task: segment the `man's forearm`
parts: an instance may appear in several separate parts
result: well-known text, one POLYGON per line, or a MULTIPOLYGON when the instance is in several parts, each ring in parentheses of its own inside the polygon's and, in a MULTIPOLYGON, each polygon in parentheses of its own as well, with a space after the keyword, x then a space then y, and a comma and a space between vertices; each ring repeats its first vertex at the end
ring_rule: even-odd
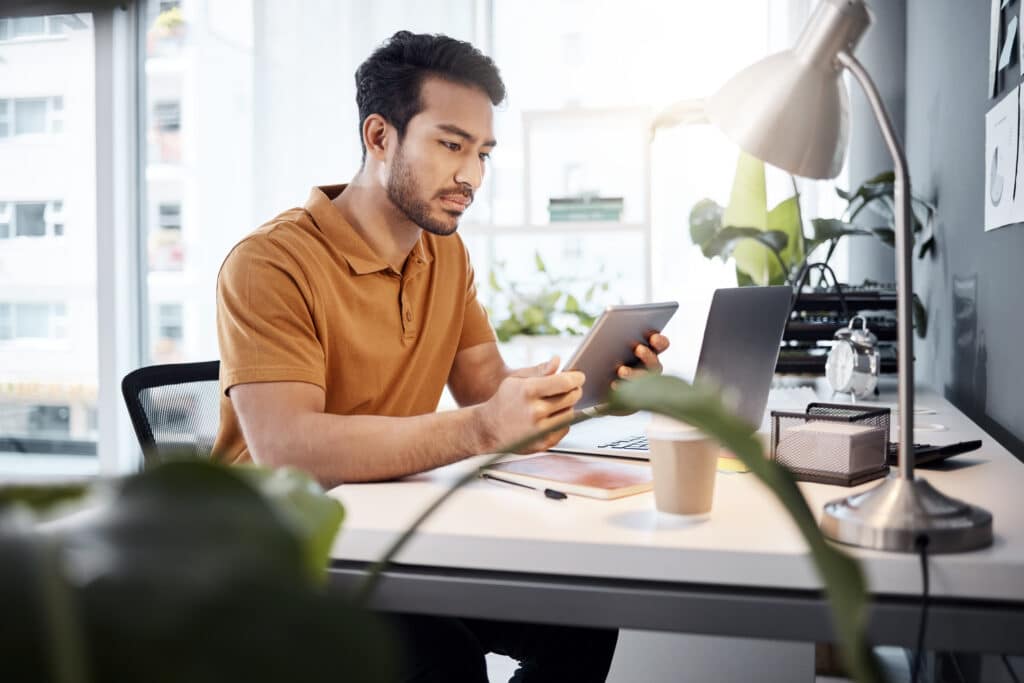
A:
POLYGON ((302 414, 292 421, 291 428, 263 453, 253 453, 257 461, 274 466, 292 465, 310 472, 325 488, 345 482, 383 481, 398 478, 455 462, 468 456, 486 452, 493 446, 478 417, 478 406, 411 417, 388 417, 363 415, 343 416, 321 413, 302 414))

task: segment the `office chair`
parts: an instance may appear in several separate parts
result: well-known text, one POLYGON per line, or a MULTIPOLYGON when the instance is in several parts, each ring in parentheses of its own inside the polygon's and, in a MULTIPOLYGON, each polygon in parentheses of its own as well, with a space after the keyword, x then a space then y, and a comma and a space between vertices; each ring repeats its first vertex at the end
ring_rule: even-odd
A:
POLYGON ((138 369, 125 376, 122 381, 122 391, 131 420, 146 462, 152 464, 167 456, 184 456, 209 457, 219 425, 219 360, 191 363, 155 365, 138 369))

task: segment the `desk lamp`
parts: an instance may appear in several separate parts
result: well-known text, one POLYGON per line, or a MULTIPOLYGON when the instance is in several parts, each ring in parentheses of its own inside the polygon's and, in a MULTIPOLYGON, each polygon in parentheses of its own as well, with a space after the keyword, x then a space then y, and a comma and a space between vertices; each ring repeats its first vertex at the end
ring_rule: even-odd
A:
POLYGON ((992 516, 988 511, 944 495, 926 481, 914 476, 913 451, 914 393, 912 313, 912 249, 910 185, 905 155, 873 81, 852 52, 873 19, 863 0, 820 0, 794 48, 768 57, 736 74, 707 103, 707 117, 746 152, 793 174, 818 179, 833 178, 841 171, 849 134, 849 99, 841 76, 847 69, 865 92, 894 162, 895 244, 898 309, 898 380, 899 472, 865 492, 827 503, 820 524, 825 535, 838 542, 879 550, 913 552, 924 536, 930 552, 961 552, 992 544, 992 516))

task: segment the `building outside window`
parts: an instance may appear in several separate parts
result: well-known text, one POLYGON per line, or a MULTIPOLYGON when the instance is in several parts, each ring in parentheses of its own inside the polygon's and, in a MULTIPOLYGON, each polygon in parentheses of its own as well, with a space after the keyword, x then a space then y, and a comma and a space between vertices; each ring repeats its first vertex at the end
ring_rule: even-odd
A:
POLYGON ((31 136, 62 133, 63 129, 63 96, 53 96, 51 97, 29 97, 0 99, 0 139, 15 136, 31 136))
POLYGON ((72 28, 82 28, 85 24, 80 15, 51 15, 53 16, 34 17, 0 18, 0 41, 14 40, 18 39, 29 40, 62 35, 72 28))
POLYGON ((67 338, 67 313, 65 304, 58 302, 0 302, 0 342, 18 340, 60 340, 67 338))
POLYGON ((59 237, 64 235, 64 219, 63 202, 59 200, 47 202, 0 202, 0 240, 16 237, 37 238, 50 236, 59 237))
MULTIPOLYGON (((99 426, 96 417, 99 347, 97 282, 96 91, 95 46, 91 13, 38 17, 4 17, 0 6, 0 261, 0 433, 0 460, 14 459, 23 468, 27 456, 40 463, 56 455, 94 463, 99 426)), ((62 468, 88 467, 60 460, 62 468)))

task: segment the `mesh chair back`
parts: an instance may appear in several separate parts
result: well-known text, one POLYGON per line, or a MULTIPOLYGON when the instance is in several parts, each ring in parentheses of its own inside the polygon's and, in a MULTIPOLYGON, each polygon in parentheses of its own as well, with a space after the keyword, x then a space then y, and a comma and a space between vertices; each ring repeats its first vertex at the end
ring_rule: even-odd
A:
POLYGON ((147 461, 156 461, 168 456, 192 455, 209 458, 219 426, 219 360, 207 362, 157 365, 141 368, 126 375, 122 382, 122 392, 144 456, 147 461))

